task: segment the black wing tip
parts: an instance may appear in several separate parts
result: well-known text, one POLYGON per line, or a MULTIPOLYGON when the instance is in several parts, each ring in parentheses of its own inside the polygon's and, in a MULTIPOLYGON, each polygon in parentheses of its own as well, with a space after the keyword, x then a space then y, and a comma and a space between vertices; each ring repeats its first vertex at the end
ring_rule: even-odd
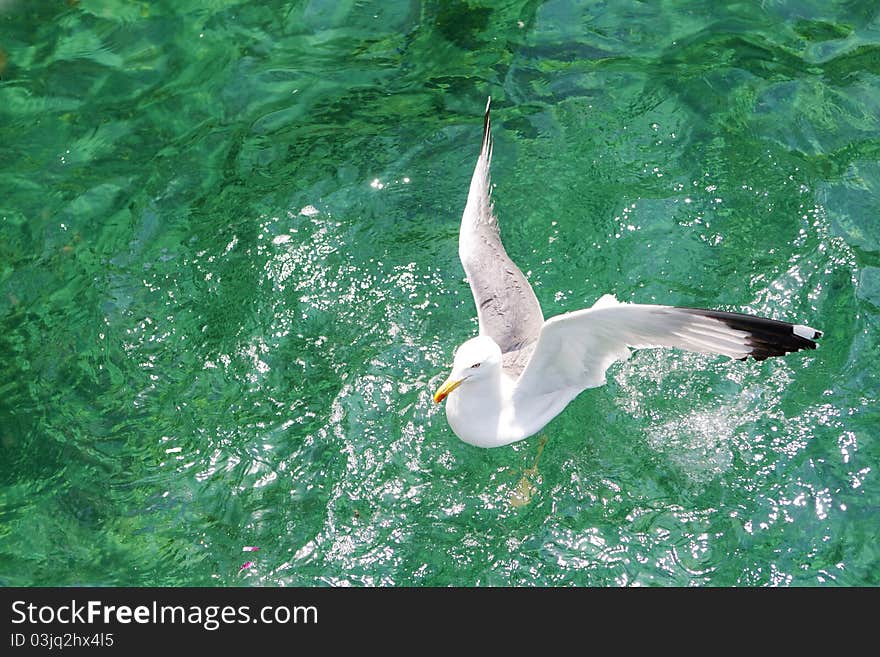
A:
POLYGON ((818 347, 816 340, 823 336, 823 332, 808 326, 739 313, 687 308, 680 308, 690 313, 720 321, 730 328, 748 333, 746 343, 751 349, 750 353, 737 360, 745 360, 750 357, 759 361, 803 350, 812 350, 818 347))
POLYGON ((490 138, 491 128, 490 114, 491 106, 491 96, 488 97, 484 117, 484 124, 482 144, 482 153, 488 154, 491 148, 491 136, 490 138))

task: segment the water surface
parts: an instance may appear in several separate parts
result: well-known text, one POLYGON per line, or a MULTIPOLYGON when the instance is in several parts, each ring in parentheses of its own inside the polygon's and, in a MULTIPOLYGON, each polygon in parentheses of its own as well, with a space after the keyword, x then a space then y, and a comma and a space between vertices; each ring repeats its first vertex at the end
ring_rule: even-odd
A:
POLYGON ((13 585, 878 585, 878 375, 880 301, 880 9, 873 1, 655 2, 245 2, 236 0, 0 2, 0 584, 13 585), (521 477, 535 462, 540 437, 495 451, 458 442, 432 398, 459 343, 476 333, 473 304, 457 255, 457 234, 488 95, 494 97, 496 206, 508 251, 530 277, 547 316, 590 305, 605 292, 624 300, 748 311, 824 329, 820 350, 759 363, 648 350, 611 369, 608 386, 585 392, 552 424, 525 505, 521 477))

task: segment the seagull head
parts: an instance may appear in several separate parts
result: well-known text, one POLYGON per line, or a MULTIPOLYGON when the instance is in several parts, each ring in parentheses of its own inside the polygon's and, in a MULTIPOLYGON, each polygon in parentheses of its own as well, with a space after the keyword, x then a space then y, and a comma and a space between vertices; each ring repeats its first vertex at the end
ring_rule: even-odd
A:
POLYGON ((502 354, 500 348, 493 339, 487 336, 478 336, 463 343, 456 351, 451 374, 435 393, 433 398, 435 403, 440 403, 453 391, 459 387, 468 383, 488 379, 500 369, 502 362, 502 354))

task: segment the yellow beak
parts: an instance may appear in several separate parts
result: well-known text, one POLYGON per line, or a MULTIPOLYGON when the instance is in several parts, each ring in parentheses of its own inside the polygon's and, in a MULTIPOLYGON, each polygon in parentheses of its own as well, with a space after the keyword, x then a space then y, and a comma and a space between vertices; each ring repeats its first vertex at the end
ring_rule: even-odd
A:
POLYGON ((439 389, 435 393, 433 398, 435 403, 441 403, 449 394, 463 383, 464 379, 452 380, 454 379, 449 379, 443 383, 439 389))

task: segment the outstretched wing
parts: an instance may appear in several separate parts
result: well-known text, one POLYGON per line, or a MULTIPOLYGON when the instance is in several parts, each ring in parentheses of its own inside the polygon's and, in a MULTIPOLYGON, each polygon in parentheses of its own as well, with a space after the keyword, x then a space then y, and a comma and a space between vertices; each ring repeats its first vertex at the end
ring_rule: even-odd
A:
POLYGON ((519 351, 537 340, 544 322, 539 303, 526 278, 508 256, 501 242, 497 220, 493 213, 490 185, 490 166, 492 151, 490 128, 490 98, 486 108, 481 152, 475 167, 461 224, 459 239, 459 254, 476 304, 480 334, 490 336, 501 348, 503 355, 519 351))
POLYGON ((584 389, 604 385, 607 368, 616 361, 628 358, 631 348, 673 347, 701 353, 721 354, 738 359, 753 358, 760 360, 804 349, 814 349, 821 332, 809 327, 744 314, 656 305, 622 304, 607 294, 591 308, 550 318, 544 325, 532 356, 517 382, 515 395, 525 403, 542 395, 568 390, 569 399, 584 389))

